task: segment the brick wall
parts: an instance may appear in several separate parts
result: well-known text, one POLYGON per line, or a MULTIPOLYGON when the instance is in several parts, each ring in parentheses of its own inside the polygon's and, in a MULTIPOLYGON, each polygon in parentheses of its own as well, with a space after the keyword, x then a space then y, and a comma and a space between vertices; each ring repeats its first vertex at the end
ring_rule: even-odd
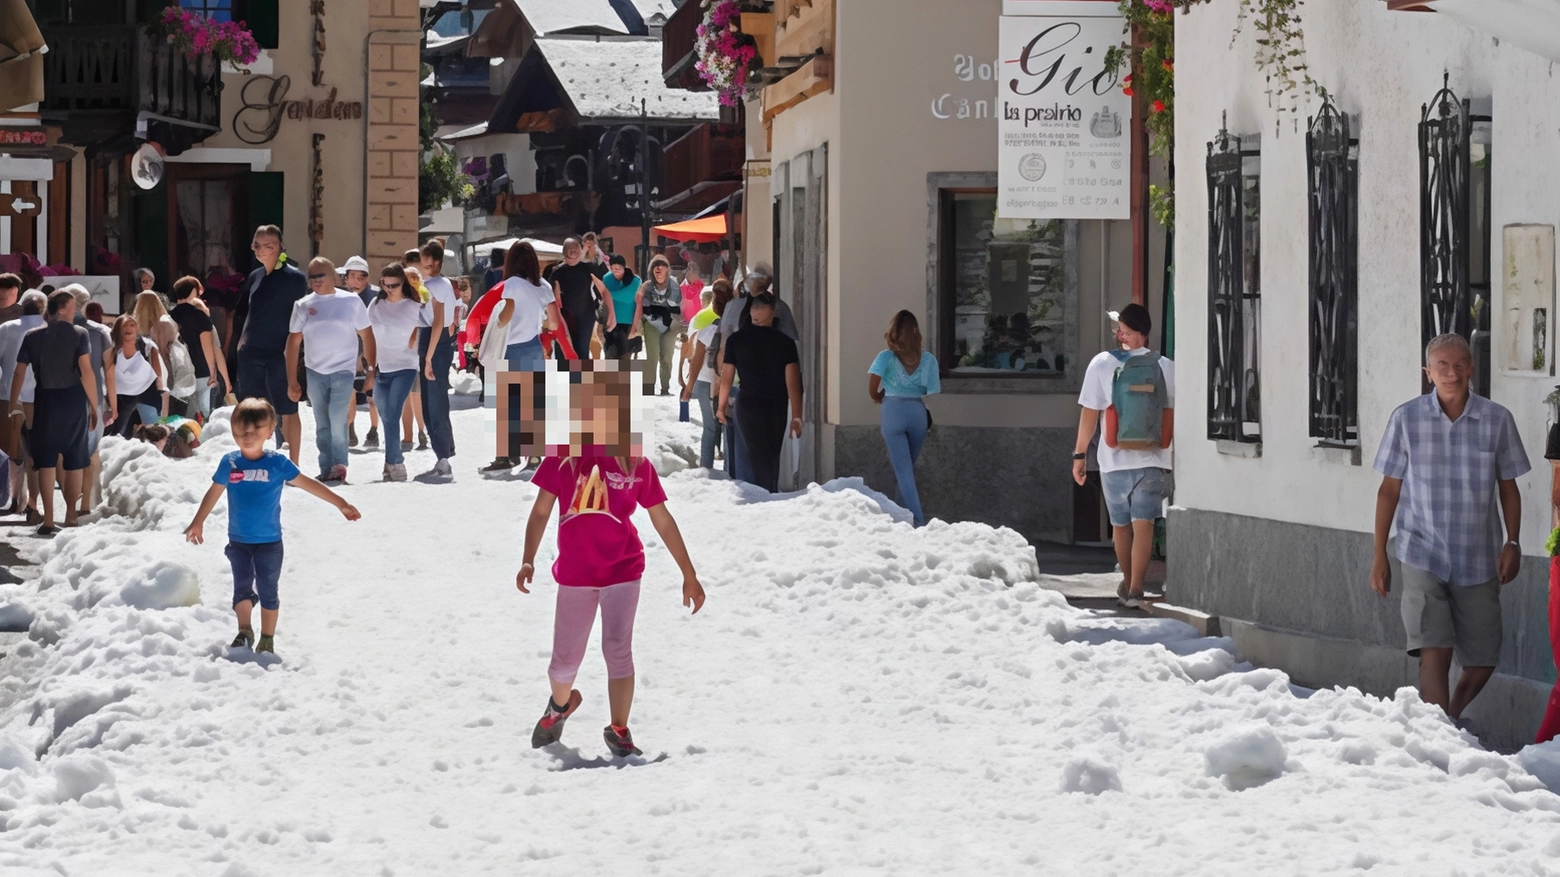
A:
POLYGON ((419 155, 418 151, 420 38, 420 15, 417 0, 369 0, 369 31, 392 31, 370 35, 369 60, 370 70, 368 148, 368 243, 365 255, 372 266, 398 259, 405 250, 417 245, 419 155))

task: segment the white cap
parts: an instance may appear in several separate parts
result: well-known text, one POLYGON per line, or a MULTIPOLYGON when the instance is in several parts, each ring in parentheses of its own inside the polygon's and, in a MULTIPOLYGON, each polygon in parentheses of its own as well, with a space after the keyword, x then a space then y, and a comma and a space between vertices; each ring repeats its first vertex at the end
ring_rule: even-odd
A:
POLYGON ((360 271, 366 274, 370 271, 367 261, 362 256, 351 256, 345 263, 342 269, 343 273, 350 271, 360 271))

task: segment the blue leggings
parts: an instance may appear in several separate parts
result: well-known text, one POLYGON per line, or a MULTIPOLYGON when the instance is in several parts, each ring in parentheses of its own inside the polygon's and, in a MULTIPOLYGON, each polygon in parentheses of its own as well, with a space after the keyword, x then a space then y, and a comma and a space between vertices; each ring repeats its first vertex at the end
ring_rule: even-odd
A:
POLYGON ((928 432, 926 408, 920 398, 887 396, 882 403, 881 430, 897 482, 897 499, 912 513, 916 527, 924 525, 925 521, 915 480, 914 465, 920 453, 928 432))

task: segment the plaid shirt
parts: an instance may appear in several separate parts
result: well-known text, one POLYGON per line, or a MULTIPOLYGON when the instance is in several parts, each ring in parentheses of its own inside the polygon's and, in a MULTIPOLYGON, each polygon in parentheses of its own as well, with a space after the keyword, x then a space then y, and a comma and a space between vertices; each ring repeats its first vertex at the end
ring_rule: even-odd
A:
POLYGON ((1391 414, 1374 467, 1381 475, 1403 481, 1396 519, 1399 560, 1454 585, 1473 586, 1495 579, 1503 529, 1495 491, 1496 481, 1514 479, 1531 470, 1514 418, 1505 407, 1472 393, 1461 417, 1455 423, 1444 414, 1434 391, 1402 405, 1391 414))

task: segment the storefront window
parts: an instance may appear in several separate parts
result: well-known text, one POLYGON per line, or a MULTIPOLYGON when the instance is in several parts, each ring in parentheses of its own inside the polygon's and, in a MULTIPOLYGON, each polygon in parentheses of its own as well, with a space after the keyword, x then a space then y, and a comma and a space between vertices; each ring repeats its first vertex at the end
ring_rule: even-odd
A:
POLYGON ((993 191, 945 192, 941 202, 940 264, 943 270, 941 361, 948 372, 970 374, 1016 374, 1057 377, 1066 375, 1070 365, 1065 320, 1065 227, 1062 221, 1003 220, 996 216, 997 195, 993 191))
POLYGON ((178 271, 190 273, 202 279, 215 275, 228 275, 234 273, 233 254, 235 229, 234 196, 235 181, 230 179, 187 179, 177 182, 177 206, 179 231, 175 261, 178 271))

